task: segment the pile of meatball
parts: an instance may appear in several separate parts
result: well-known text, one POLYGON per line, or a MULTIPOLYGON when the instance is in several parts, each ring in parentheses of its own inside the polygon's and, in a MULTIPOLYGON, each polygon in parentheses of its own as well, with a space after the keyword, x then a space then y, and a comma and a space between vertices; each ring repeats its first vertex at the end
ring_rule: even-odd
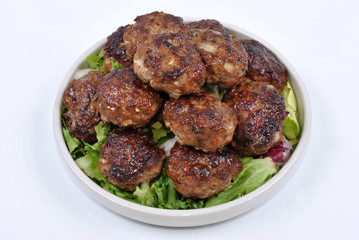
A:
POLYGON ((164 166, 165 152, 154 143, 149 125, 152 121, 160 121, 174 133, 177 141, 171 150, 166 169, 167 175, 172 179, 174 187, 181 195, 194 199, 206 199, 226 189, 241 171, 242 164, 237 155, 244 156, 256 156, 264 154, 283 140, 282 123, 286 116, 285 103, 279 92, 285 87, 287 71, 285 67, 270 50, 256 40, 238 40, 232 35, 216 20, 206 20, 184 23, 182 18, 161 12, 154 12, 136 17, 134 24, 120 27, 108 37, 104 47, 104 67, 108 73, 93 71, 82 77, 70 82, 63 96, 63 102, 69 110, 63 116, 72 136, 91 144, 97 142, 95 128, 100 121, 109 122, 115 127, 108 135, 101 149, 98 167, 103 176, 111 183, 126 191, 134 191, 139 184, 149 182, 160 175, 164 166), (227 90, 222 102, 206 91, 205 84, 213 84, 227 90), (123 69, 112 69, 113 60, 122 64, 123 69))

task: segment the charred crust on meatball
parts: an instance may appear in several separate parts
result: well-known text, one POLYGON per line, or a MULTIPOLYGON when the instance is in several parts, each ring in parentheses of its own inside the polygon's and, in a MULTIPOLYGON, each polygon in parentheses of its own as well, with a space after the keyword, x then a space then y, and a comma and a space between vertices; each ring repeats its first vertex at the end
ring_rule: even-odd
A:
POLYGON ((206 83, 215 84, 223 88, 230 88, 241 83, 241 77, 245 76, 248 67, 247 54, 243 46, 235 37, 230 35, 222 25, 218 21, 212 20, 203 20, 201 21, 188 23, 190 35, 190 39, 194 42, 197 50, 200 54, 204 63, 206 64, 207 74, 206 83))
POLYGON ((237 124, 236 116, 233 110, 226 104, 217 99, 213 95, 206 93, 200 93, 181 97, 178 100, 172 99, 166 102, 163 111, 164 120, 167 127, 171 129, 180 143, 185 145, 189 145, 206 152, 210 152, 222 148, 231 141, 237 124))
POLYGON ((97 90, 98 82, 103 78, 105 74, 99 71, 90 71, 89 73, 79 79, 74 80, 70 82, 63 95, 63 101, 64 105, 68 108, 67 112, 63 114, 64 119, 67 126, 70 132, 71 136, 75 137, 91 144, 97 142, 95 127, 100 121, 100 115, 98 111, 97 104, 97 90))
POLYGON ((165 33, 155 35, 149 40, 138 47, 134 59, 134 70, 137 75, 142 81, 151 85, 154 89, 168 93, 170 97, 177 98, 181 95, 199 92, 205 81, 206 73, 205 67, 200 56, 192 43, 180 33, 165 33))
POLYGON ((162 101, 159 94, 155 90, 143 83, 137 78, 132 69, 114 69, 111 73, 106 75, 100 83, 98 89, 98 108, 101 115, 101 119, 106 122, 110 122, 121 127, 131 126, 135 128, 145 126, 156 114, 161 107, 162 101))
POLYGON ((143 43, 152 38, 153 35, 165 33, 170 33, 181 32, 185 35, 188 35, 188 30, 184 23, 182 18, 169 14, 162 12, 155 11, 151 13, 139 16, 134 19, 135 23, 126 30, 124 34, 124 40, 127 50, 127 56, 132 60, 138 46, 143 43))
POLYGON ((187 23, 188 28, 189 26, 190 32, 190 36, 191 34, 195 34, 198 32, 195 30, 209 30, 218 32, 225 37, 226 41, 230 39, 230 36, 228 32, 220 22, 214 19, 202 19, 204 20, 189 22, 191 23, 187 23))
POLYGON ((129 59, 126 54, 126 47, 123 40, 123 35, 129 25, 125 25, 127 26, 122 26, 120 27, 114 32, 111 35, 107 37, 107 41, 103 47, 104 53, 104 67, 107 72, 111 72, 112 70, 112 61, 116 61, 120 63, 122 66, 126 68, 132 66, 132 60, 129 59))
POLYGON ((170 158, 167 167, 167 174, 172 180, 174 186, 179 193, 185 197, 196 199, 203 199, 211 197, 220 192, 224 191, 238 175, 242 167, 242 163, 237 157, 235 152, 229 149, 218 150, 214 152, 208 153, 177 143, 171 150, 170 158))
POLYGON ((248 40, 242 40, 240 41, 243 45, 248 55, 248 68, 247 75, 251 77, 254 81, 263 81, 274 86, 279 92, 282 91, 286 83, 287 70, 284 64, 279 61, 271 50, 270 50, 258 41, 252 39, 248 40))
POLYGON ((245 78, 243 84, 232 89, 225 95, 224 100, 229 106, 233 108, 237 116, 238 122, 231 144, 232 147, 238 151, 240 155, 245 156, 260 155, 265 153, 271 148, 280 143, 283 137, 282 130, 282 123, 286 116, 285 104, 283 99, 274 87, 264 82, 258 82, 245 78))
POLYGON ((126 191, 134 191, 140 183, 148 183, 155 178, 161 173, 165 157, 164 150, 160 149, 153 143, 151 130, 146 127, 135 129, 123 129, 117 128, 110 132, 101 148, 100 157, 98 167, 102 175, 107 178, 109 182, 126 191))

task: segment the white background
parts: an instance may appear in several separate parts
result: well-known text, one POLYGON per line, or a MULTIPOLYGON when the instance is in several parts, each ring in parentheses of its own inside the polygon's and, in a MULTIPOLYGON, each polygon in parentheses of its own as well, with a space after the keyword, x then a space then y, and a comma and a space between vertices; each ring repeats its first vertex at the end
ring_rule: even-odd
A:
POLYGON ((283 1, 184 1, 92 1, 88 0, 40 1, 1 1, 0 27, 1 31, 0 44, 1 85, 0 90, 1 113, 0 124, 1 128, 0 143, 1 150, 0 197, 0 239, 214 239, 359 239, 359 160, 358 156, 359 54, 359 6, 357 1, 317 1, 311 0, 283 1), (311 141, 307 153, 290 179, 274 196, 258 207, 236 218, 217 224, 202 227, 177 229, 152 226, 127 219, 105 208, 87 195, 71 176, 58 152, 52 129, 52 110, 57 90, 66 72, 75 60, 90 46, 113 32, 120 26, 131 22, 136 16, 155 10, 162 10, 176 15, 215 19, 235 24, 260 36, 279 50, 295 67, 305 83, 311 98, 313 114, 311 141))

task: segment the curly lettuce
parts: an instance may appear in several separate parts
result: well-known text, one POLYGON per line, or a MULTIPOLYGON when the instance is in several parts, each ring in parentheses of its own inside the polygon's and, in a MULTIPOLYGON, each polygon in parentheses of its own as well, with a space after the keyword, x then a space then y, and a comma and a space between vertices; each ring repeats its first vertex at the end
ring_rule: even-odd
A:
POLYGON ((174 137, 174 135, 172 131, 164 126, 159 122, 158 121, 152 124, 151 125, 151 130, 153 135, 153 139, 154 143, 158 146, 160 146, 166 142, 174 137))
POLYGON ((174 187, 171 179, 167 176, 166 171, 164 166, 161 176, 151 183, 150 184, 144 183, 137 187, 133 194, 136 198, 136 201, 140 204, 152 207, 167 209, 195 209, 204 207, 204 200, 196 201, 182 196, 178 193, 174 187))
POLYGON ((106 72, 103 66, 104 60, 104 52, 102 47, 101 50, 99 53, 100 54, 95 54, 89 55, 86 59, 91 69, 94 70, 102 71, 106 73, 106 72))
MULTIPOLYGON (((104 67, 104 51, 102 47, 99 53, 100 54, 95 54, 89 55, 86 59, 88 63, 91 70, 96 70, 101 71, 105 73, 107 73, 107 72, 104 67)), ((119 62, 112 60, 111 59, 112 69, 114 69, 123 68, 122 64, 119 63, 119 62)))
POLYGON ((204 207, 210 207, 225 203, 233 200, 243 196, 253 191, 262 185, 266 182, 273 176, 278 172, 278 168, 273 160, 269 157, 261 159, 255 159, 252 157, 247 157, 241 159, 243 166, 241 171, 235 180, 226 190, 207 200, 204 207))

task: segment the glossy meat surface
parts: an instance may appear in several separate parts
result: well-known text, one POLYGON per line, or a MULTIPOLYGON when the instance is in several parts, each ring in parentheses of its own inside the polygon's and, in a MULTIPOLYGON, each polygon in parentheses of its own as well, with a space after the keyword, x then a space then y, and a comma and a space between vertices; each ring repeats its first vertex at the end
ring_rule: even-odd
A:
POLYGON ((101 148, 100 157, 98 165, 99 170, 104 177, 108 178, 108 181, 122 189, 133 192, 140 183, 149 183, 152 179, 156 177, 161 173, 165 156, 164 151, 155 145, 152 140, 152 132, 147 128, 140 128, 138 129, 115 129, 107 135, 107 137, 101 148))
POLYGON ((231 141, 237 124, 236 116, 233 110, 226 104, 217 99, 213 95, 206 93, 203 93, 182 97, 177 100, 172 99, 166 102, 163 111, 163 115, 166 126, 171 129, 174 133, 178 142, 184 145, 189 145, 206 152, 210 152, 222 148, 231 141))
POLYGON ((190 31, 190 38, 194 43, 198 52, 199 52, 205 65, 206 65, 207 73, 206 83, 219 85, 222 88, 230 88, 237 85, 241 82, 241 77, 245 76, 248 67, 247 58, 247 54, 240 42, 232 36, 230 36, 223 26, 218 21, 212 20, 202 20, 198 22, 192 22, 188 24, 190 31))
POLYGON ((177 17, 173 15, 161 12, 155 12, 139 16, 135 18, 135 24, 131 25, 126 31, 123 36, 124 40, 127 50, 127 56, 132 60, 138 46, 144 43, 150 39, 155 35, 165 33, 187 32, 185 26, 181 17, 177 17))
POLYGON ((104 73, 97 71, 91 71, 86 75, 69 83, 69 84, 63 95, 63 101, 64 105, 68 108, 68 112, 63 115, 67 126, 70 132, 71 136, 81 139, 89 143, 93 143, 97 141, 95 127, 100 121, 100 115, 98 111, 96 102, 97 98, 97 85, 104 75, 104 73))
POLYGON ((214 31, 219 33, 225 37, 225 39, 229 39, 229 34, 222 24, 216 20, 212 19, 203 19, 203 20, 191 22, 187 24, 190 30, 190 31, 195 32, 195 30, 201 31, 205 30, 209 30, 214 31))
POLYGON ((173 98, 177 98, 181 95, 199 92, 204 83, 206 74, 206 70, 200 56, 191 42, 179 33, 166 33, 162 34, 158 34, 144 43, 137 47, 137 51, 134 57, 134 70, 138 77, 145 83, 149 83, 154 89, 168 93, 173 98))
POLYGON ((131 69, 116 69, 105 76, 99 85, 98 90, 98 109, 101 115, 101 119, 106 122, 111 122, 121 127, 132 126, 135 128, 145 126, 158 111, 160 109, 162 102, 158 93, 150 87, 140 81, 131 69))
POLYGON ((183 196, 195 199, 202 199, 211 197, 220 192, 224 191, 238 175, 242 167, 242 164, 235 154, 235 152, 229 149, 219 150, 210 153, 206 153, 188 146, 184 146, 177 143, 171 150, 171 155, 167 167, 167 175, 173 180, 173 184, 177 191, 183 195, 183 196))
POLYGON ((112 61, 116 61, 120 63, 122 66, 126 68, 132 66, 132 60, 129 59, 126 54, 126 47, 123 40, 123 35, 129 25, 125 25, 127 26, 122 26, 120 27, 114 32, 109 36, 108 36, 106 44, 103 46, 104 52, 104 65, 105 69, 108 73, 112 71, 112 61))
POLYGON ((274 87, 264 82, 258 82, 246 79, 245 83, 234 88, 225 95, 224 100, 229 106, 233 108, 237 116, 238 122, 231 144, 231 146, 244 156, 260 155, 265 153, 270 149, 280 143, 283 137, 282 132, 282 123, 286 116, 285 104, 283 99, 274 87))
POLYGON ((272 51, 271 51, 258 41, 254 40, 241 40, 241 44, 242 43, 248 55, 248 70, 247 75, 251 77, 253 80, 266 82, 274 86, 279 92, 282 91, 286 83, 286 79, 287 73, 286 67, 276 58, 272 51))

